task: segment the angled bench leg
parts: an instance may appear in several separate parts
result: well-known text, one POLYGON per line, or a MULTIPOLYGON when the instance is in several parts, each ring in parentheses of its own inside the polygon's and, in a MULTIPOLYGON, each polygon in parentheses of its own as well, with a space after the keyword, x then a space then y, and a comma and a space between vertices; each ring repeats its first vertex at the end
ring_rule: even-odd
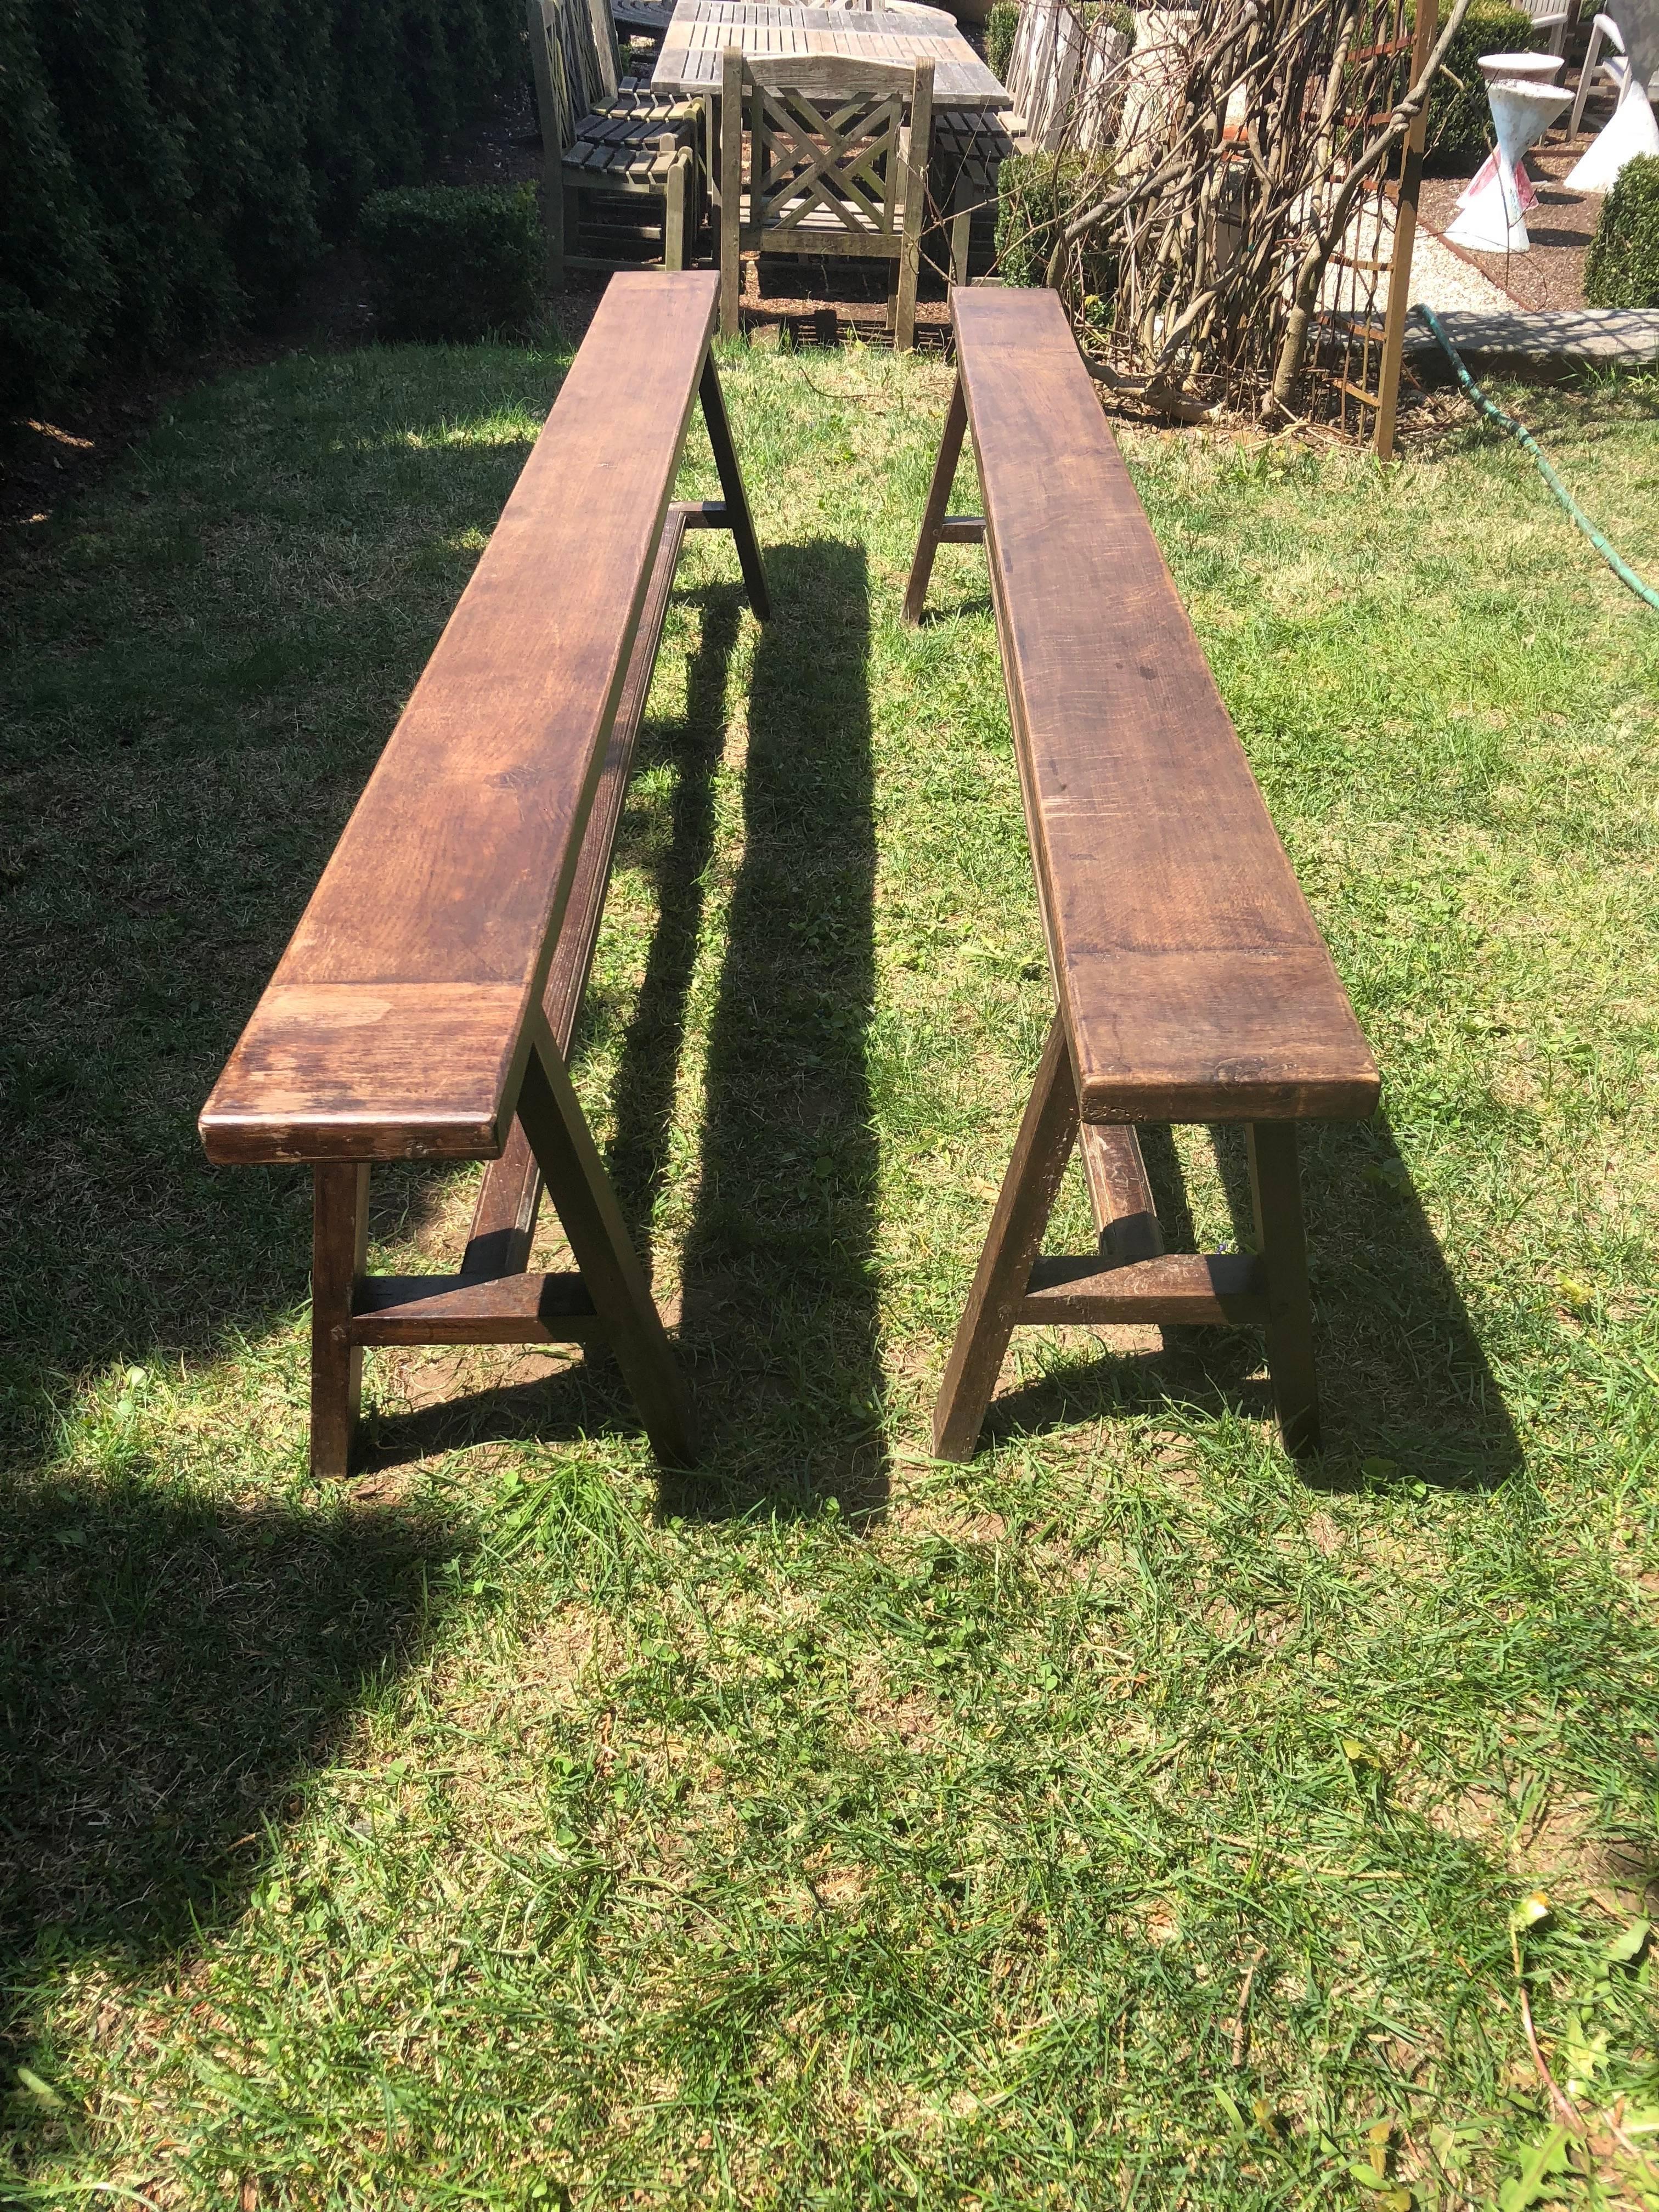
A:
POLYGON ((731 431, 715 362, 711 356, 705 362, 699 393, 726 508, 726 523, 732 532, 750 606, 757 620, 769 620, 771 610, 764 569, 731 431))
POLYGON ((966 407, 960 375, 955 381, 902 607, 902 622, 912 628, 921 622, 938 544, 943 542, 981 542, 984 535, 983 519, 977 517, 950 517, 946 511, 966 428, 966 407))
POLYGON ((1297 1153, 1297 1131, 1293 1121, 1249 1124, 1247 1145, 1256 1237, 1266 1270, 1267 1347, 1276 1411, 1287 1450, 1296 1456, 1316 1453, 1320 1446, 1320 1423, 1305 1237, 1297 1153))
POLYGON ((318 1164, 314 1169, 310 1465, 315 1480, 340 1480, 348 1474, 360 1407, 363 1351, 352 1339, 350 1326, 356 1288, 363 1275, 366 1258, 369 1168, 366 1163, 318 1164))
POLYGON ((688 1466, 695 1451, 689 1398, 644 1274, 552 1034, 544 1020, 538 1021, 517 1110, 570 1246, 583 1282, 632 1393, 657 1455, 667 1465, 688 1466))
POLYGON ((951 1352, 934 1413, 934 1449, 938 1458, 961 1461, 972 1456, 1035 1262, 1079 1126, 1076 1089, 1063 1020, 1056 1012, 951 1352))

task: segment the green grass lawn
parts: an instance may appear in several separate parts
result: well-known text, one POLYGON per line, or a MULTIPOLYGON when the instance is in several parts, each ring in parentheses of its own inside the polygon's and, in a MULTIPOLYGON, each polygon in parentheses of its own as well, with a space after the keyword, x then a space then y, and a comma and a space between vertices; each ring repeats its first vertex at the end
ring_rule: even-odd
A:
MULTIPOLYGON (((696 1480, 660 1480, 611 1367, 574 1352, 371 1354, 368 1471, 337 1492, 306 1477, 307 1186, 299 1173, 208 1170, 192 1122, 489 530, 560 379, 560 353, 483 348, 290 358, 183 400, 101 491, 18 539, 3 580, 7 1150, 0 1656, 0 2198, 54 2206, 1431 2207, 1659 2203, 1659 1972, 1632 1921, 1659 1903, 1659 1326, 1653 1306, 1659 1214, 1659 623, 1596 562, 1513 448, 1470 424, 1396 466, 1190 435, 1132 439, 1136 478, 1385 1078, 1377 1122, 1312 1134, 1306 1169, 1328 1454, 1304 1474, 1279 1449, 1249 1333, 1021 1334, 975 1462, 932 1463, 927 1417, 1051 1006, 981 555, 945 549, 925 630, 903 632, 897 602, 947 389, 940 365, 871 352, 734 355, 725 373, 777 608, 758 629, 723 538, 689 541, 579 1049, 579 1083, 695 1378, 708 1449, 696 1480), (1590 2133, 1557 2132, 1518 2006, 1519 1958, 1547 2065, 1590 2133), (1540 1887, 1550 1911, 1512 1942, 1513 1908, 1540 1887)), ((1584 503, 1638 564, 1659 571, 1659 394, 1651 383, 1524 400, 1584 503)), ((375 1262, 416 1271, 453 1263, 476 1173, 380 1175, 375 1262)), ((1238 1153, 1189 1130, 1152 1151, 1172 1228, 1234 1240, 1238 1153)), ((1080 1178, 1055 1221, 1057 1247, 1085 1233, 1080 1178)), ((699 431, 686 488, 714 489, 699 431)))

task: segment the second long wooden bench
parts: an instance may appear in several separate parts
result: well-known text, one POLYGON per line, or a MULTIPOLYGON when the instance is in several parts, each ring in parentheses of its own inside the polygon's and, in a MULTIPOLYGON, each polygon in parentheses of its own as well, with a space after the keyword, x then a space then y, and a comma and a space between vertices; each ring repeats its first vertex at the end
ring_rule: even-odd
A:
POLYGON ((1318 1447, 1320 1429, 1297 1151, 1302 1121, 1368 1117, 1379 1097, 1378 1073, 1279 837, 1107 424, 1054 292, 975 288, 951 295, 958 372, 904 605, 908 620, 920 620, 939 543, 983 541, 988 562, 1019 776, 1058 1007, 935 1407, 935 1447, 943 1458, 973 1452, 1013 1328, 1019 1324, 1264 1323, 1275 1403, 1287 1446, 1301 1453, 1318 1447), (1256 1251, 1192 1255, 1166 1252, 1135 1125, 1173 1121, 1246 1125, 1256 1251), (1043 1233, 1070 1155, 1080 1141, 1100 1249, 1078 1257, 1041 1257, 1043 1233), (971 428, 984 514, 946 514, 963 435, 971 428))

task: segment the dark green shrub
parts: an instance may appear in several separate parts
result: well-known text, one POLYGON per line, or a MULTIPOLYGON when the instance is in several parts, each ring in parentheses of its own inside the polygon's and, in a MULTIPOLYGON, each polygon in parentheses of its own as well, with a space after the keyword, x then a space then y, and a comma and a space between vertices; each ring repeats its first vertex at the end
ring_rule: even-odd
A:
POLYGON ((0 412, 21 411, 55 380, 74 375, 91 341, 105 329, 113 304, 113 279, 100 252, 98 216, 64 143, 30 26, 22 7, 0 0, 0 178, 6 179, 6 199, 0 218, 0 412))
POLYGON ((237 322, 278 306, 328 237, 347 232, 368 191, 428 176, 459 129, 524 60, 523 0, 0 0, 0 407, 9 412, 46 404, 98 354, 129 361, 211 340, 237 322))
POLYGON ((520 329, 533 312, 544 248, 541 223, 533 190, 407 187, 374 193, 363 205, 359 234, 373 266, 381 330, 388 337, 471 342, 489 332, 520 329))
POLYGON ((1474 0, 1430 91, 1425 155, 1435 167, 1449 168, 1463 163, 1479 164, 1492 143, 1490 112, 1484 80, 1478 66, 1479 57, 1490 52, 1543 51, 1548 37, 1526 14, 1498 0, 1474 0))
MULTIPOLYGON (((1009 285, 1042 286, 1049 259, 1063 224, 1101 194, 1110 182, 1110 172, 1098 155, 1038 152, 1005 159, 1000 171, 996 240, 998 272, 1009 285)), ((1085 274, 1085 292, 1103 295, 1112 289, 1111 269, 1105 255, 1092 257, 1085 274)))
POLYGON ((1019 10, 1016 0, 994 0, 986 19, 984 34, 985 60, 993 75, 1006 84, 1019 21, 1019 10))
POLYGON ((1642 156, 1627 163, 1606 196, 1585 266, 1584 287, 1587 303, 1598 307, 1659 308, 1659 156, 1642 156))

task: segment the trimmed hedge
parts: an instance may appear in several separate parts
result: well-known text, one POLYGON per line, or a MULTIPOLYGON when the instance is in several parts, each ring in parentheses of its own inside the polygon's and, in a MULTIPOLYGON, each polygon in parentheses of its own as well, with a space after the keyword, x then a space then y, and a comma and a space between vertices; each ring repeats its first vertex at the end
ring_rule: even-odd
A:
POLYGON ((1587 303, 1595 307, 1659 308, 1659 156, 1643 156, 1629 161, 1606 196, 1585 265, 1584 287, 1587 303))
POLYGON ((1478 58, 1487 52, 1544 51, 1548 35, 1528 15, 1498 0, 1474 0, 1429 94, 1425 157, 1437 166, 1452 167, 1466 161, 1478 166, 1492 144, 1490 108, 1478 58))
POLYGON ((328 236, 343 234, 368 191, 426 175, 459 129, 520 61, 520 0, 0 0, 0 410, 15 412, 63 392, 91 356, 142 358, 203 343, 280 301, 328 236))
MULTIPOLYGON (((1071 216, 1086 207, 1110 181, 1110 168, 1099 155, 1039 152, 1006 158, 1000 167, 996 237, 996 270, 1010 285, 1042 287, 1046 282, 1048 263, 1060 230, 1071 216)), ((1109 259, 1097 252, 1085 270, 1085 290, 1091 294, 1108 295, 1115 281, 1109 259)))
POLYGON ((490 332, 507 334, 521 328, 533 311, 545 245, 533 189, 431 187, 398 188, 373 194, 363 206, 358 233, 373 267, 380 326, 387 337, 471 343, 490 332))
POLYGON ((1016 0, 994 0, 985 21, 984 47, 986 62, 993 75, 1006 85, 1018 25, 1019 9, 1016 0))

